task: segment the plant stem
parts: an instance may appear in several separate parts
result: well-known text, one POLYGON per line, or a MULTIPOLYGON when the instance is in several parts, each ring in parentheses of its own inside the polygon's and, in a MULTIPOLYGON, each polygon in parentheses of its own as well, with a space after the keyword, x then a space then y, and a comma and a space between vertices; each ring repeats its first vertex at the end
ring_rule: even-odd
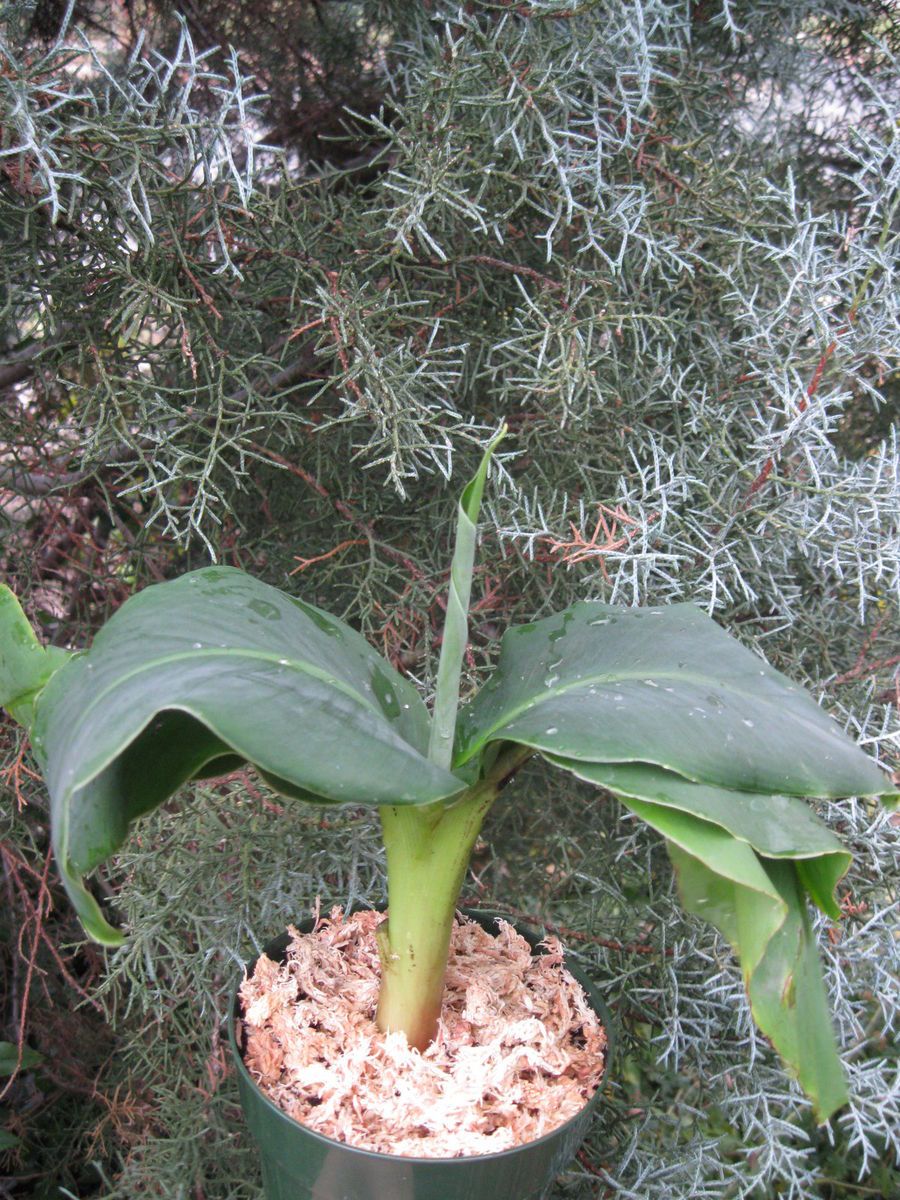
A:
MULTIPOLYGON (((410 1045, 423 1050, 434 1038, 439 1020, 453 918, 469 858, 484 817, 504 782, 528 754, 515 746, 508 757, 517 761, 512 767, 497 760, 485 778, 470 786, 455 803, 412 807, 381 807, 380 815, 387 858, 388 888, 388 920, 378 930, 382 977, 376 1022, 383 1032, 403 1031, 410 1045)), ((455 543, 428 752, 428 759, 449 771, 452 761, 462 662, 467 642, 467 619, 480 508, 490 457, 507 430, 504 423, 485 451, 476 474, 463 491, 459 504, 455 543)))
POLYGON ((445 972, 455 908, 468 860, 490 798, 467 794, 453 809, 435 806, 382 808, 380 812, 388 866, 388 921, 380 927, 379 946, 382 962, 382 981, 376 1020, 383 1032, 403 1031, 411 1045, 423 1050, 434 1037, 441 1008, 445 972))
POLYGON ((382 807, 379 811, 387 857, 388 887, 388 920, 379 928, 379 948, 382 964, 382 977, 376 1021, 382 1032, 403 1031, 410 1045, 423 1050, 435 1037, 440 1012, 453 918, 469 859, 486 813, 502 787, 532 751, 516 745, 499 758, 486 778, 473 785, 452 805, 382 807))

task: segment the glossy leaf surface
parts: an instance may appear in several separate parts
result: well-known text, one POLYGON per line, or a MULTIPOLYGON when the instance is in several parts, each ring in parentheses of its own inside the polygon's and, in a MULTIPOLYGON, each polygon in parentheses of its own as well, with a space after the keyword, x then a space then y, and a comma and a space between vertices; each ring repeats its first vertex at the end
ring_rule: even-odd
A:
POLYGON ((498 665, 492 679, 461 713, 455 762, 460 765, 481 753, 492 740, 509 740, 558 756, 592 762, 641 762, 657 765, 693 780, 746 791, 822 796, 877 795, 891 790, 885 777, 808 695, 723 631, 698 608, 686 603, 664 608, 627 609, 596 603, 581 603, 539 622, 512 628, 504 636, 498 665))
POLYGON ((747 650, 691 604, 662 609, 626 609, 587 603, 505 634, 496 673, 461 716, 456 766, 478 762, 494 742, 509 741, 532 747, 555 764, 622 797, 622 802, 666 839, 686 908, 716 924, 738 953, 755 1020, 794 1071, 824 1120, 846 1101, 847 1092, 832 1030, 804 892, 832 918, 841 915, 833 891, 851 861, 848 852, 798 796, 891 795, 890 782, 801 689, 747 650))
POLYGON ((217 566, 148 588, 128 601, 98 634, 90 651, 70 661, 56 674, 38 700, 33 738, 51 793, 54 849, 69 893, 89 933, 100 941, 120 941, 79 879, 123 844, 131 821, 154 808, 187 779, 228 771, 246 760, 284 793, 327 802, 418 804, 444 799, 462 789, 459 779, 425 760, 429 717, 417 692, 354 631, 342 622, 236 570, 217 566))
POLYGON ((0 1041, 0 1077, 5 1077, 14 1073, 17 1069, 26 1070, 31 1070, 39 1066, 44 1060, 44 1056, 27 1046, 22 1047, 21 1053, 15 1044, 5 1041, 0 1041))

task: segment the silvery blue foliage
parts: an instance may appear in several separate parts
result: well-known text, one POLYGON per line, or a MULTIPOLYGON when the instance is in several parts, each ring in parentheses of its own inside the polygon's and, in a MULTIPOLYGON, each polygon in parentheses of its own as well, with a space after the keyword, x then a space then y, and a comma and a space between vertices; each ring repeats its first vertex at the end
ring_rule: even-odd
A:
MULTIPOLYGON (((70 11, 59 40, 26 55, 12 16, 0 15, 0 211, 6 296, 0 307, 0 347, 37 355, 42 377, 71 394, 54 431, 68 472, 96 474, 174 541, 222 556, 222 518, 249 521, 246 491, 272 453, 331 487, 343 505, 316 519, 322 543, 306 549, 313 517, 298 500, 286 535, 304 556, 356 537, 367 543, 356 574, 323 564, 314 578, 377 641, 392 615, 435 602, 448 502, 443 480, 463 478, 475 446, 505 416, 515 435, 492 494, 481 559, 507 599, 473 649, 473 688, 504 623, 584 597, 629 604, 694 600, 801 683, 884 765, 898 763, 897 603, 900 596, 900 486, 897 424, 900 212, 898 23, 892 5, 844 0, 540 0, 417 4, 373 2, 318 6, 381 84, 381 106, 345 114, 366 166, 315 162, 270 141, 247 47, 214 56, 186 15, 167 42, 139 41, 122 61, 70 11), (396 578, 398 553, 420 573, 396 578), (385 568, 379 545, 403 546, 385 568)), ((825 1131, 815 1131, 804 1101, 752 1027, 739 973, 724 941, 680 910, 658 843, 614 810, 585 806, 588 790, 550 796, 533 780, 537 831, 502 812, 476 883, 524 908, 541 898, 535 854, 567 862, 567 884, 540 912, 606 941, 645 938, 653 953, 626 955, 595 943, 579 947, 623 1011, 629 1076, 612 1093, 608 1119, 555 1194, 702 1200, 821 1195, 829 1146, 857 1181, 900 1154, 897 967, 898 829, 895 819, 853 800, 820 807, 854 852, 840 931, 821 923, 819 940, 853 1102, 825 1131)), ((237 901, 221 856, 247 801, 232 790, 220 821, 198 806, 194 831, 154 818, 161 854, 121 859, 122 901, 138 934, 108 973, 102 995, 162 1022, 176 995, 192 990, 204 1012, 221 1011, 227 976, 215 955, 185 962, 184 925, 231 964, 256 931, 323 894, 346 900, 377 894, 381 869, 359 816, 330 840, 316 825, 285 840, 253 810, 273 871, 261 881, 244 858, 237 901)), ((128 1157, 106 1194, 133 1196, 146 1170, 177 1182, 214 1170, 196 1131, 222 1112, 159 1093, 165 1138, 128 1157)), ((152 1076, 186 1028, 177 1020, 165 1052, 133 1035, 128 1070, 152 1076)), ((29 464, 28 426, 10 416, 10 442, 29 464)), ((0 482, 36 490, 36 477, 1 464, 0 482)), ((406 666, 429 688, 428 658, 418 653, 406 666)), ((208 1185, 207 1200, 232 1194, 223 1182, 208 1185)))

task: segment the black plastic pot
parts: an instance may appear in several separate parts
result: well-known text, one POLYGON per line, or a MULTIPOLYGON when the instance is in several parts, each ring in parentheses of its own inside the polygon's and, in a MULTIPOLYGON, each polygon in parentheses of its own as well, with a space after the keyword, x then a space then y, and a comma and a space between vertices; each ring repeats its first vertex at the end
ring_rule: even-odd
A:
MULTIPOLYGON (((586 1134, 593 1109, 599 1101, 612 1050, 611 1016, 593 984, 569 961, 566 966, 583 987, 607 1031, 606 1064, 600 1086, 579 1114, 557 1129, 533 1142, 498 1153, 461 1158, 420 1158, 396 1156, 355 1148, 328 1138, 296 1122, 264 1095, 245 1068, 235 1032, 241 1029, 237 988, 233 1000, 233 1021, 229 1022, 229 1042, 236 1066, 243 1111, 261 1155, 266 1200, 542 1200, 558 1174, 570 1163, 586 1134)), ((265 953, 276 962, 283 959, 290 939, 287 932, 265 946, 265 953)), ((498 914, 466 909, 466 914, 493 933, 498 914)), ((518 932, 536 949, 541 936, 514 923, 518 932)), ((304 933, 313 929, 312 920, 298 926, 304 933)))

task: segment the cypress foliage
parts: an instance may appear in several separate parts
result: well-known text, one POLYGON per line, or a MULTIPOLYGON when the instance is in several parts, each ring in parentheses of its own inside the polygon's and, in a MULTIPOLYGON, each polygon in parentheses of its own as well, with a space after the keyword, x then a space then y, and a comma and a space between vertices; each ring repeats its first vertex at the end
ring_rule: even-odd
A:
MULTIPOLYGON (((433 686, 456 493, 502 418, 512 427, 491 486, 473 597, 468 687, 475 689, 505 627, 585 598, 635 604, 693 600, 809 688, 882 763, 897 765, 897 602, 900 589, 900 481, 898 477, 898 19, 894 4, 845 0, 499 0, 105 3, 0 4, 0 569, 53 642, 78 645, 134 587, 213 560, 240 565, 348 618, 426 691, 433 686)), ((3 1032, 47 1056, 12 1082, 0 1118, 22 1143, 0 1152, 0 1182, 10 1195, 251 1199, 261 1194, 222 1051, 225 998, 243 955, 314 903, 379 898, 383 868, 367 814, 297 811, 243 775, 202 787, 178 812, 152 816, 107 884, 134 935, 115 956, 70 945, 78 935, 46 867, 46 809, 14 730, 2 728, 3 1032)), ((663 848, 595 792, 533 769, 495 809, 477 851, 466 895, 560 927, 605 985, 622 1021, 618 1078, 593 1139, 554 1195, 685 1198, 890 1196, 898 1187, 897 820, 853 801, 820 806, 857 856, 843 887, 845 924, 821 929, 821 946, 853 1100, 824 1132, 751 1024, 739 974, 722 940, 679 910, 663 848)))

